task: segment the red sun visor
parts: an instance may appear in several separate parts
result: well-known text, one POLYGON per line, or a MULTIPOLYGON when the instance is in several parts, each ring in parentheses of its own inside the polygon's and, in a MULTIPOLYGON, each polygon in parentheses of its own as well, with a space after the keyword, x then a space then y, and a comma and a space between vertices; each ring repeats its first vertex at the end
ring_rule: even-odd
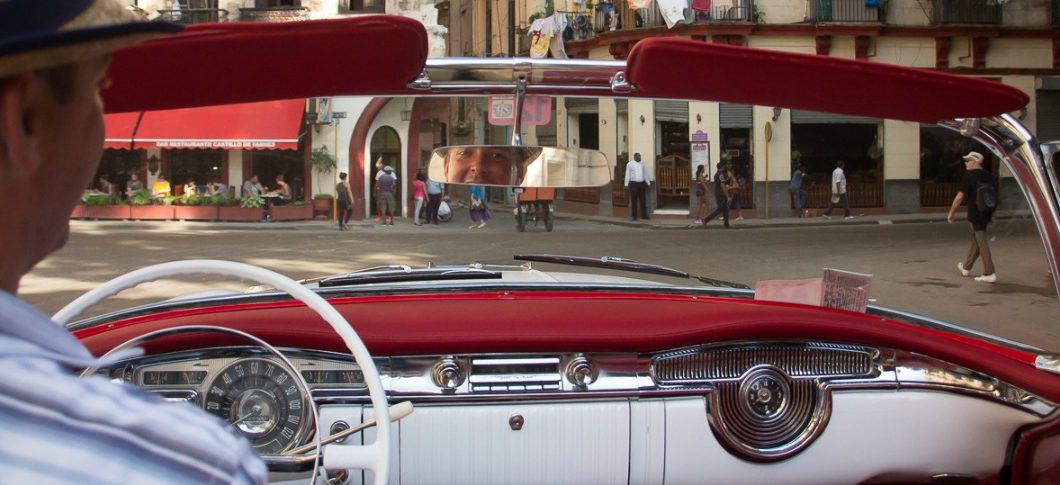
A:
POLYGON ((627 78, 637 89, 637 96, 652 98, 683 98, 769 106, 871 117, 931 123, 946 119, 992 116, 1018 110, 1027 104, 1029 97, 1018 89, 991 81, 881 63, 749 48, 673 38, 650 38, 638 42, 629 54, 627 62, 627 78))
POLYGON ((388 94, 400 91, 422 71, 427 57, 427 33, 418 21, 398 16, 360 16, 341 19, 278 23, 239 22, 191 25, 185 32, 161 38, 115 52, 109 74, 113 84, 103 92, 107 113, 169 109, 334 95, 388 94))

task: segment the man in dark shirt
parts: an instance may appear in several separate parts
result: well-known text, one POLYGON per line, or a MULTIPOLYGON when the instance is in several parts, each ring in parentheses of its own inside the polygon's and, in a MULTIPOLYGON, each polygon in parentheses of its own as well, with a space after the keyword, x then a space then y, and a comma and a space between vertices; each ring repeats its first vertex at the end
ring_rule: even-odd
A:
POLYGON ((392 174, 392 170, 390 166, 385 166, 383 175, 379 177, 376 182, 379 193, 378 205, 380 214, 383 218, 383 225, 393 226, 393 215, 396 203, 394 195, 396 186, 396 177, 392 174))
POLYGON ((976 281, 994 284, 997 280, 986 233, 987 226, 992 220, 993 210, 980 211, 977 202, 977 193, 980 183, 987 184, 994 184, 993 178, 990 173, 983 169, 983 157, 980 153, 972 151, 962 158, 965 163, 966 171, 962 179, 960 190, 955 197, 948 214, 947 220, 952 224, 957 208, 963 203, 967 208, 967 218, 973 230, 973 236, 967 256, 964 261, 957 264, 959 272, 964 276, 968 277, 975 261, 981 256, 983 264, 983 275, 975 277, 976 281))
POLYGON ((731 193, 729 189, 732 183, 730 177, 730 168, 727 166, 719 166, 714 178, 713 189, 716 204, 717 208, 703 220, 703 227, 706 228, 707 224, 715 217, 721 214, 723 219, 725 228, 729 228, 729 204, 731 197, 731 193))

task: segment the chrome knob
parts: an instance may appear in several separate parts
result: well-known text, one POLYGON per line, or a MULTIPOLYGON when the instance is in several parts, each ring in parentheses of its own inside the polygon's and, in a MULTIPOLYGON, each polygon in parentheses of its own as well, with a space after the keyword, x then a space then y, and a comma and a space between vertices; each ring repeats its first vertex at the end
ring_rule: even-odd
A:
POLYGON ((434 383, 439 387, 446 390, 453 390, 462 385, 464 381, 464 377, 459 365, 454 357, 445 357, 433 365, 432 372, 432 378, 434 383))
POLYGON ((566 368, 566 375, 569 382, 577 387, 585 387, 595 381, 596 377, 596 370, 590 361, 585 356, 577 356, 569 362, 566 368))

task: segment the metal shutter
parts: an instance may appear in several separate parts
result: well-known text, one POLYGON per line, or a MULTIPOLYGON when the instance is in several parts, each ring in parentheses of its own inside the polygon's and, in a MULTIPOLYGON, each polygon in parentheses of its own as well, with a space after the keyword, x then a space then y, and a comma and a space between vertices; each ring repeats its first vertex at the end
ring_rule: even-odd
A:
POLYGON ((799 110, 792 110, 792 124, 878 124, 882 121, 877 118, 871 118, 819 112, 799 110))
POLYGON ((688 123, 688 102, 684 101, 660 100, 656 100, 654 108, 656 121, 663 121, 683 123, 688 123))
POLYGON ((598 113, 599 109, 598 99, 594 98, 571 98, 564 98, 565 108, 568 114, 575 114, 598 113))
POLYGON ((722 103, 720 106, 720 128, 751 128, 753 116, 752 114, 753 110, 751 105, 722 103))
POLYGON ((1060 90, 1038 90, 1036 93, 1037 125, 1036 135, 1039 140, 1044 141, 1055 141, 1060 140, 1060 90))

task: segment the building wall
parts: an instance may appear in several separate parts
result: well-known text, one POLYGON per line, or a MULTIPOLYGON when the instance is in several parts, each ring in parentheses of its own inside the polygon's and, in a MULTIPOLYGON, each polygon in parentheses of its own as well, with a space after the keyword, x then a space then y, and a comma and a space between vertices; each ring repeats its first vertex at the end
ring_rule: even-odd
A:
POLYGON ((806 19, 807 4, 807 0, 772 0, 762 1, 760 0, 755 3, 758 8, 765 16, 765 23, 770 24, 785 24, 802 22, 806 19))

